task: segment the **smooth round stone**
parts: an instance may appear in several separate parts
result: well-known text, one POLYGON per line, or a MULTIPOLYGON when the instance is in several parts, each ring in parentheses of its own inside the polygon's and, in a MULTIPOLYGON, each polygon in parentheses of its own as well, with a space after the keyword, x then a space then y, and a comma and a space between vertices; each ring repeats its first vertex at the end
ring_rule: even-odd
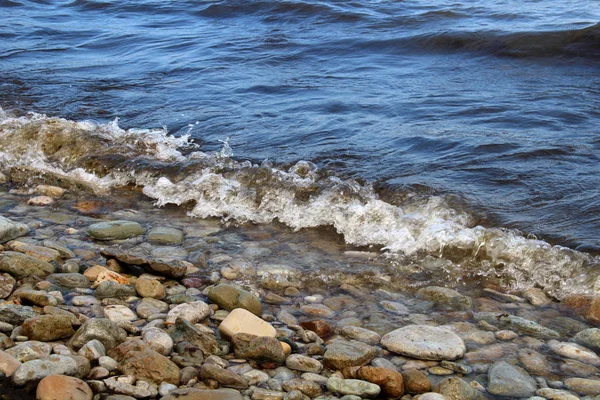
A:
POLYGON ((121 305, 111 305, 105 307, 104 310, 105 317, 112 321, 117 323, 120 322, 129 322, 134 321, 138 319, 137 315, 130 309, 128 307, 121 305))
POLYGON ((135 288, 139 295, 144 298, 148 298, 163 299, 166 295, 165 287, 161 282, 156 279, 144 278, 138 278, 135 283, 135 288))
POLYGON ((119 220, 114 221, 102 222, 90 225, 87 232, 92 237, 99 240, 118 240, 125 239, 141 235, 145 232, 139 223, 131 221, 119 220))
POLYGON ((159 247, 152 249, 151 254, 153 257, 166 260, 173 259, 185 259, 189 253, 184 249, 180 247, 164 246, 166 247, 159 247))
POLYGON ((183 242, 184 237, 183 232, 175 228, 165 227, 153 227, 147 234, 147 241, 158 244, 179 244, 183 242))
POLYGON ((174 343, 170 335, 158 328, 148 328, 143 331, 142 336, 142 340, 149 345, 149 347, 161 354, 166 356, 170 354, 173 348, 174 343))
POLYGON ((209 306, 205 303, 201 301, 197 301, 191 303, 181 304, 175 307, 168 312, 167 323, 170 324, 174 324, 177 318, 179 317, 183 318, 192 323, 195 323, 201 321, 210 315, 212 311, 209 306))
POLYGON ((36 391, 36 400, 54 400, 58 399, 63 400, 91 400, 93 397, 93 393, 90 387, 82 380, 72 377, 61 375, 50 375, 41 380, 36 391))
POLYGON ((514 366, 504 361, 498 361, 488 370, 488 391, 493 394, 501 396, 514 397, 529 397, 534 395, 537 387, 535 380, 524 370, 514 366))
POLYGON ((307 372, 319 373, 323 368, 322 364, 318 360, 299 354, 292 354, 287 357, 285 364, 289 369, 307 372))
POLYGON ((145 298, 140 301, 136 308, 136 311, 139 316, 146 319, 153 315, 161 314, 166 312, 169 308, 168 304, 162 301, 152 298, 145 298))
POLYGON ((352 379, 343 379, 335 377, 330 377, 327 382, 327 389, 332 392, 339 393, 346 395, 353 395, 363 397, 374 397, 378 395, 381 390, 379 386, 375 384, 360 380, 352 379))
POLYGON ((381 341, 381 345, 390 351, 421 360, 453 360, 462 357, 466 350, 465 344, 461 338, 453 332, 447 329, 425 325, 409 325, 389 333, 384 336, 381 341))
POLYGON ((118 367, 118 362, 110 357, 106 356, 103 356, 98 359, 98 364, 109 371, 113 371, 117 369, 118 367))

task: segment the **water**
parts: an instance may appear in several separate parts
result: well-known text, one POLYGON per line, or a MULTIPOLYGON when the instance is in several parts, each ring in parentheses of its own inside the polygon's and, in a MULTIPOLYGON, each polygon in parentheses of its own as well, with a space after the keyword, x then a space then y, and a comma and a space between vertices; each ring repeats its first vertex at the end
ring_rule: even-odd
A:
POLYGON ((263 223, 282 222, 294 229, 322 226, 332 227, 351 245, 381 248, 390 255, 439 255, 485 273, 501 264, 520 286, 540 285, 559 295, 562 290, 595 291, 596 255, 600 252, 599 95, 600 5, 594 1, 483 2, 363 1, 346 2, 242 1, 171 2, 161 1, 96 2, 80 1, 51 2, 1 0, 0 5, 0 105, 5 111, 0 128, 2 169, 21 164, 69 173, 104 190, 133 182, 160 205, 195 203, 190 215, 263 223), (166 137, 162 130, 139 131, 164 126, 173 137, 189 136, 190 143, 166 137), (59 120, 35 116, 13 119, 30 111, 67 119, 59 120), (227 137, 232 149, 216 157, 227 137))

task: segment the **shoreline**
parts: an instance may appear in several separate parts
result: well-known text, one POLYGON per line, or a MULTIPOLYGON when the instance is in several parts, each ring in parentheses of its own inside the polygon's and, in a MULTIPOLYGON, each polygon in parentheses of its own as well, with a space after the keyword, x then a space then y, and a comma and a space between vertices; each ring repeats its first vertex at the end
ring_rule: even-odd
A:
MULTIPOLYGON (((45 375, 25 374, 44 360, 52 368, 62 366, 64 375, 79 377, 99 400, 118 393, 139 398, 169 398, 168 390, 180 390, 162 383, 205 391, 227 399, 284 400, 367 397, 417 399, 420 392, 438 391, 447 399, 512 398, 584 398, 583 393, 600 395, 600 331, 592 327, 600 322, 596 297, 569 295, 560 303, 534 288, 521 293, 505 293, 497 280, 476 277, 444 289, 444 263, 431 257, 421 265, 394 265, 377 261, 378 254, 346 246, 315 231, 294 232, 271 225, 223 225, 217 220, 190 220, 182 210, 156 209, 134 191, 119 193, 119 198, 99 197, 36 185, 0 192, 0 211, 10 232, 0 245, 0 292, 6 293, 0 308, 0 326, 3 333, 0 366, 19 383, 33 388, 45 375), (243 330, 226 337, 220 327, 237 309, 247 310, 234 325, 243 330), (256 339, 244 331, 254 324, 271 327, 256 339), (165 367, 157 371, 150 367, 156 362, 165 367)), ((420 400, 443 398, 429 393, 420 400)), ((16 391, 8 396, 25 398, 16 391)))

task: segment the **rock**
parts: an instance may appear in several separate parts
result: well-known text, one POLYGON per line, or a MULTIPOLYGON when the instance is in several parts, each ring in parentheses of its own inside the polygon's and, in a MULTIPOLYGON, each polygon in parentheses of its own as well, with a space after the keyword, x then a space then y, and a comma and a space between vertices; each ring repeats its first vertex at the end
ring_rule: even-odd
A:
POLYGON ((164 381, 173 384, 179 384, 180 371, 178 366, 166 357, 153 350, 139 339, 133 339, 123 343, 109 351, 108 355, 120 363, 118 368, 121 373, 125 375, 129 375, 148 382, 159 384, 164 381))
POLYGON ((126 306, 120 305, 109 305, 104 308, 104 313, 106 318, 118 324, 121 322, 130 322, 134 321, 138 319, 137 315, 130 309, 126 306))
POLYGON ((221 386, 233 388, 238 389, 244 389, 248 388, 248 384, 247 380, 243 377, 231 371, 222 368, 216 365, 212 364, 203 364, 200 370, 200 375, 202 379, 211 379, 217 381, 221 386))
POLYGON ((7 377, 11 377, 14 373, 20 366, 21 362, 9 354, 1 350, 0 351, 0 373, 7 377))
POLYGON ((49 263, 19 252, 5 251, 0 256, 0 271, 9 273, 16 277, 21 278, 33 275, 44 277, 55 272, 55 267, 49 263))
POLYGON ((53 198, 59 198, 65 193, 65 189, 64 189, 60 187, 47 185, 38 185, 35 189, 35 193, 36 193, 43 196, 47 196, 53 198))
POLYGON ((31 198, 30 198, 27 203, 29 205, 40 206, 44 206, 52 204, 54 201, 51 197, 45 196, 35 196, 31 198))
POLYGON ((596 380, 579 378, 570 378, 565 380, 565 385, 568 389, 580 394, 591 396, 595 396, 600 395, 600 380, 596 380))
POLYGON ((78 349, 91 340, 96 339, 100 341, 108 351, 124 341, 127 336, 126 332, 113 322, 108 319, 102 318, 92 318, 85 322, 76 332, 68 344, 73 348, 78 349))
POLYGON ((404 385, 402 375, 394 369, 390 369, 386 368, 369 366, 365 366, 361 367, 354 367, 346 368, 342 371, 345 378, 356 378, 378 385, 381 389, 384 395, 389 398, 398 398, 404 394, 404 385))
POLYGON ((590 328, 579 332, 574 336, 573 340, 577 343, 583 346, 593 350, 600 353, 600 329, 596 328, 590 328))
POLYGON ((310 330, 316 333, 320 338, 325 338, 333 334, 334 330, 333 326, 328 322, 324 320, 313 320, 307 321, 300 322, 300 326, 305 329, 310 330))
POLYGON ((116 380, 120 378, 110 378, 103 381, 106 386, 110 391, 123 394, 121 395, 112 395, 106 398, 106 400, 128 400, 136 398, 147 398, 153 396, 153 392, 149 384, 144 381, 138 381, 138 385, 134 385, 131 383, 124 381, 116 380))
POLYGON ((23 324, 23 333, 31 340, 43 341, 45 342, 68 338, 72 336, 75 332, 72 327, 71 320, 69 317, 56 315, 41 315, 26 320, 23 324))
POLYGON ((209 332, 202 330, 183 318, 177 318, 174 329, 169 332, 172 338, 175 343, 183 342, 187 342, 201 349, 205 355, 211 355, 216 354, 219 350, 216 338, 213 332, 209 332))
POLYGON ((104 257, 116 259, 120 262, 124 264, 134 265, 142 267, 151 273, 155 273, 164 276, 170 277, 176 279, 182 278, 187 272, 188 268, 191 264, 185 261, 176 259, 163 259, 154 257, 138 248, 125 251, 112 248, 106 248, 101 251, 101 253, 104 257))
POLYGON ((178 388, 176 385, 169 384, 169 383, 164 382, 160 384, 159 389, 159 393, 161 396, 165 396, 178 388))
POLYGON ((59 262, 61 259, 60 253, 56 250, 41 246, 39 246, 29 243, 14 240, 9 242, 6 244, 7 250, 9 250, 25 254, 40 260, 48 262, 59 262))
POLYGON ((337 340, 327 346, 323 361, 324 366, 331 369, 338 370, 348 367, 365 365, 369 362, 376 356, 377 352, 376 348, 370 346, 360 342, 354 341, 337 340))
POLYGON ((315 383, 315 382, 297 378, 295 379, 284 380, 282 384, 284 390, 288 392, 298 391, 307 396, 311 398, 316 397, 322 394, 322 390, 319 384, 315 383))
POLYGON ((0 244, 7 242, 16 238, 22 236, 26 235, 29 231, 29 227, 25 224, 13 221, 7 218, 0 216, 0 244))
POLYGON ((364 328, 351 326, 345 326, 340 329, 340 334, 346 338, 352 340, 354 340, 369 344, 370 345, 378 345, 381 340, 381 336, 377 333, 373 331, 364 328))
POLYGON ((537 387, 534 379, 524 370, 518 367, 511 365, 504 361, 500 361, 493 364, 488 371, 488 391, 495 395, 511 397, 530 397, 534 395, 537 387))
POLYGON ((191 303, 183 304, 178 305, 172 309, 168 312, 168 316, 166 322, 169 324, 174 324, 178 318, 183 318, 191 323, 195 323, 201 321, 210 316, 212 311, 206 303, 202 301, 196 301, 191 303))
POLYGON ((292 354, 286 358, 285 363, 286 366, 291 369, 300 371, 317 373, 321 372, 323 367, 321 363, 316 359, 299 354, 292 354))
POLYGON ((163 355, 167 356, 171 353, 174 344, 172 338, 165 332, 157 328, 148 328, 143 330, 142 336, 142 340, 152 349, 163 355))
POLYGON ((208 297, 211 301, 223 308, 230 311, 234 309, 241 308, 246 310, 258 316, 260 316, 262 312, 262 305, 259 298, 251 293, 233 285, 223 284, 219 284, 209 291, 208 297))
POLYGON ((42 379, 38 385, 36 392, 36 400, 92 400, 93 396, 93 393, 90 387, 82 380, 72 377, 61 375, 51 375, 42 379))
POLYGON ((253 390, 251 398, 253 400, 283 400, 284 398, 284 393, 283 393, 279 391, 257 388, 253 390))
POLYGON ((280 343, 276 338, 265 336, 257 336, 244 333, 233 335, 232 342, 234 347, 235 355, 238 358, 262 361, 268 361, 282 364, 285 362, 286 356, 280 343))
POLYGON ((6 304, 4 305, 0 305, 0 321, 14 325, 20 325, 27 319, 37 316, 32 307, 28 306, 17 305, 11 304, 6 304))
POLYGON ((355 379, 343 379, 335 377, 330 377, 327 382, 327 389, 332 392, 336 393, 340 393, 344 395, 353 395, 361 397, 375 397, 379 394, 381 390, 379 386, 375 384, 355 379))
POLYGON ((102 281, 96 289, 95 294, 96 297, 101 299, 106 298, 114 298, 135 296, 137 294, 135 288, 112 281, 102 281))
POLYGON ((103 266, 98 265, 94 265, 94 266, 87 268, 83 273, 83 275, 87 278, 89 282, 94 282, 102 272, 110 271, 109 269, 103 266))
POLYGON ((220 335, 226 338, 229 338, 236 334, 245 333, 257 336, 263 336, 276 337, 276 331, 271 324, 259 318, 250 312, 242 308, 238 308, 231 311, 227 317, 223 320, 219 326, 220 335))
POLYGON ((32 382, 38 381, 50 375, 62 375, 75 376, 81 378, 85 377, 90 372, 90 365, 88 360, 81 357, 74 356, 52 355, 46 358, 28 361, 22 364, 14 373, 12 379, 13 383, 18 386, 22 386, 32 382))
POLYGON ((423 360, 453 360, 462 357, 466 350, 465 344, 461 338, 453 332, 445 328, 422 325, 409 325, 389 333, 384 336, 381 341, 381 345, 390 351, 407 356, 423 360))
POLYGON ((11 275, 6 273, 2 273, 1 275, 0 273, 0 299, 4 299, 8 297, 12 292, 16 283, 16 281, 11 275))
POLYGON ((138 304, 136 308, 136 312, 141 318, 148 319, 150 316, 167 312, 169 308, 168 304, 162 301, 156 299, 150 298, 143 298, 138 304))
POLYGON ((106 356, 102 356, 98 358, 98 363, 101 367, 105 368, 109 371, 115 371, 118 367, 118 362, 110 357, 106 356))
POLYGON ((530 335, 547 339, 555 339, 560 337, 559 333, 543 326, 533 321, 528 320, 524 318, 512 315, 494 312, 480 312, 474 314, 474 318, 478 320, 483 321, 496 326, 507 327, 518 330, 522 332, 530 335))
POLYGON ((267 382, 270 378, 270 376, 265 372, 257 369, 253 369, 253 370, 243 373, 242 376, 247 380, 249 385, 252 386, 252 385, 256 385, 267 382))
POLYGON ((175 390, 160 399, 161 400, 243 400, 243 398, 239 391, 231 389, 225 389, 207 390, 191 388, 181 388, 176 390, 175 390))
POLYGON ((56 298, 43 291, 31 290, 22 290, 15 293, 20 299, 23 303, 36 305, 41 307, 50 306, 55 306, 59 303, 56 298))
POLYGON ((166 296, 166 292, 164 287, 162 283, 156 279, 142 278, 137 279, 135 284, 135 288, 139 295, 144 298, 149 298, 162 299, 166 296))
POLYGON ((106 356, 106 350, 103 344, 99 340, 93 339, 81 347, 78 352, 78 355, 86 358, 91 361, 97 360, 101 358, 106 356))
POLYGON ((477 390, 472 387, 462 379, 458 377, 450 377, 443 380, 436 386, 435 391, 443 395, 445 399, 450 400, 485 400, 485 397, 477 390))
POLYGON ((26 166, 16 166, 10 168, 10 177, 12 182, 24 186, 35 184, 47 184, 64 188, 76 191, 81 191, 89 193, 95 193, 96 189, 94 186, 84 181, 62 174, 47 170, 26 166))
POLYGON ((165 245, 172 244, 179 244, 183 242, 184 237, 183 232, 177 229, 168 227, 153 227, 147 234, 147 240, 152 243, 165 245))
POLYGON ((314 317, 331 318, 335 316, 335 311, 323 304, 309 304, 301 306, 301 310, 306 314, 314 317))
POLYGON ((46 343, 35 341, 29 341, 17 345, 6 350, 6 354, 7 353, 22 363, 33 360, 37 359, 41 359, 45 358, 49 356, 52 350, 52 346, 46 343))
POLYGON ((112 221, 96 223, 89 226, 87 232, 90 236, 98 240, 120 240, 142 235, 144 230, 139 223, 131 221, 118 220, 116 221, 112 221))
POLYGON ((402 372, 404 383, 405 390, 407 393, 418 394, 429 392, 431 389, 431 383, 428 379, 425 374, 418 370, 413 369, 402 372))
POLYGON ((405 316, 410 314, 410 312, 407 307, 403 304, 398 302, 390 301, 385 300, 387 301, 384 301, 380 302, 381 306, 387 311, 393 314, 398 315, 405 316))
POLYGON ((537 306, 543 306, 551 304, 552 300, 540 289, 536 288, 532 288, 525 290, 522 294, 532 305, 537 306))
POLYGON ((549 341, 548 345, 554 352, 563 357, 577 360, 596 366, 600 366, 600 358, 597 354, 590 350, 578 344, 565 342, 549 341))
POLYGON ((66 288, 90 288, 90 283, 87 278, 83 274, 75 273, 58 273, 56 274, 52 274, 47 277, 47 280, 58 285, 62 286, 66 288))
POLYGON ((417 298, 433 302, 436 306, 436 308, 446 310, 468 310, 472 308, 472 302, 471 298, 460 294, 460 293, 455 290, 447 288, 434 286, 429 286, 424 288, 419 289, 416 294, 417 298))

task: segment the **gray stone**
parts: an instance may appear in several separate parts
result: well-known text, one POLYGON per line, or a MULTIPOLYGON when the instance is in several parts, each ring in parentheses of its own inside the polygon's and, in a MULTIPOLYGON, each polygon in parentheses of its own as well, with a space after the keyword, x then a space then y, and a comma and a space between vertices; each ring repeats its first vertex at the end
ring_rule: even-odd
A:
POLYGON ((307 396, 312 398, 318 396, 322 394, 322 390, 319 384, 315 382, 297 378, 293 379, 287 380, 282 383, 283 389, 289 392, 298 391, 307 396))
POLYGON ((75 255, 70 249, 63 245, 59 243, 52 240, 44 240, 43 243, 44 247, 46 247, 55 250, 59 252, 61 258, 66 259, 71 259, 75 257, 75 255))
POLYGON ((21 253, 10 251, 4 251, 0 256, 0 271, 9 273, 14 276, 21 278, 33 275, 44 277, 55 272, 55 267, 49 263, 21 253))
POLYGON ((200 348, 205 355, 212 355, 217 353, 219 348, 214 333, 210 333, 202 330, 183 318, 177 318, 175 325, 169 333, 175 343, 183 342, 184 341, 200 348))
POLYGON ((167 303, 156 299, 150 298, 143 298, 139 303, 136 308, 136 313, 142 318, 146 319, 153 315, 167 312, 169 308, 167 303))
POLYGON ((158 244, 179 244, 183 242, 183 232, 177 229, 168 227, 155 227, 150 230, 147 234, 147 241, 158 244))
POLYGON ((11 275, 6 273, 2 273, 1 275, 0 273, 0 299, 4 299, 8 297, 12 292, 16 283, 16 281, 11 275))
POLYGON ((346 367, 357 366, 361 366, 367 364, 376 356, 377 352, 376 348, 368 345, 361 342, 353 341, 337 340, 327 346, 324 356, 323 363, 325 367, 336 370, 340 370, 346 367))
POLYGON ((6 350, 6 352, 18 360, 23 363, 29 361, 37 359, 41 359, 45 358, 49 356, 52 350, 52 346, 49 344, 37 341, 27 341, 6 350))
POLYGON ((12 325, 21 325, 26 319, 34 317, 36 314, 32 307, 28 306, 9 304, 4 305, 0 305, 0 321, 8 323, 12 325))
POLYGON ((577 343, 583 346, 593 350, 600 353, 600 329, 596 328, 590 328, 579 332, 574 336, 573 340, 577 343))
POLYGON ((134 287, 127 285, 120 284, 114 281, 102 281, 96 289, 95 294, 96 298, 112 298, 125 297, 136 296, 137 293, 134 287))
POLYGON ((102 357, 106 357, 106 351, 104 345, 99 340, 93 339, 88 342, 79 349, 78 355, 86 358, 91 361, 96 360, 102 357))
POLYGON ((49 375, 62 375, 75 376, 79 378, 85 377, 90 372, 90 365, 88 360, 82 357, 74 356, 52 355, 46 358, 28 361, 22 364, 15 372, 12 378, 13 383, 18 386, 22 386, 29 383, 38 381, 49 375))
POLYGON ((166 322, 171 324, 176 322, 177 318, 182 318, 192 323, 195 323, 203 320, 211 314, 212 310, 207 304, 202 301, 194 301, 196 302, 182 304, 178 305, 169 311, 168 314, 167 321, 166 322))
POLYGON ((504 361, 499 361, 492 365, 488 372, 488 391, 495 395, 511 397, 527 397, 534 396, 537 388, 535 380, 523 369, 512 365, 504 361))
MULTIPOLYGON (((133 396, 133 398, 147 398, 152 396, 152 391, 147 388, 138 386, 128 383, 119 381, 112 378, 110 378, 103 381, 105 384, 111 391, 122 394, 126 396, 133 396)), ((112 397, 117 397, 115 396, 109 396, 112 397)), ((122 400, 122 398, 118 399, 122 400)))
POLYGON ((236 308, 242 308, 247 310, 258 316, 262 315, 262 305, 259 298, 251 293, 233 285, 225 284, 219 284, 209 291, 208 297, 211 301, 217 304, 221 307, 227 310, 232 310, 236 308))
POLYGON ((450 377, 443 380, 436 386, 435 391, 443 395, 448 400, 485 400, 485 396, 462 379, 458 377, 450 377))
POLYGON ((384 336, 381 341, 381 345, 385 348, 393 352, 422 360, 453 360, 462 357, 466 350, 465 344, 461 338, 453 332, 444 328, 425 325, 409 325, 389 333, 384 336))
POLYGON ((118 240, 125 239, 141 235, 144 233, 144 229, 137 222, 121 220, 114 221, 102 222, 90 225, 88 228, 87 233, 94 238, 100 240, 118 240))
POLYGON ((317 360, 307 356, 299 354, 292 354, 287 357, 285 362, 286 366, 291 369, 300 371, 318 373, 323 369, 322 363, 317 360))
POLYGON ((487 322, 496 326, 505 327, 510 327, 510 329, 515 329, 530 335, 547 339, 555 339, 560 337, 559 333, 543 326, 533 321, 517 316, 494 312, 480 312, 474 314, 474 318, 478 320, 487 322))
POLYGON ((161 400, 243 400, 243 398, 239 391, 232 389, 225 389, 207 390, 192 388, 181 388, 176 390, 175 390, 160 399, 161 400))
POLYGON ((76 349, 78 349, 91 340, 96 339, 100 341, 104 346, 108 350, 112 349, 125 340, 127 335, 125 331, 110 320, 103 318, 92 318, 87 321, 79 328, 70 341, 70 346, 76 349))
POLYGON ((134 249, 121 250, 114 248, 107 248, 102 250, 101 253, 105 258, 114 258, 125 264, 134 265, 142 267, 151 273, 155 273, 161 275, 177 279, 181 278, 187 273, 187 269, 191 264, 185 261, 176 259, 163 259, 152 257, 146 250, 139 247, 134 249))
POLYGON ((351 326, 345 326, 340 329, 340 334, 346 338, 352 340, 354 340, 369 344, 370 345, 378 345, 381 340, 381 336, 377 333, 373 331, 364 328, 351 326))
POLYGON ((283 364, 286 358, 286 357, 281 344, 276 338, 265 336, 257 336, 244 333, 233 335, 232 340, 236 357, 238 358, 262 361, 268 361, 283 364))
POLYGON ((16 222, 4 217, 0 216, 0 244, 7 242, 18 237, 26 235, 29 231, 29 227, 22 223, 16 222))
POLYGON ((327 382, 327 389, 332 392, 336 393, 340 393, 344 395, 353 395, 362 397, 375 397, 379 394, 381 390, 379 386, 375 384, 360 380, 354 379, 343 379, 335 377, 330 377, 327 382))
POLYGON ((90 284, 89 280, 82 274, 78 273, 55 273, 57 274, 52 274, 47 277, 47 280, 58 285, 68 288, 89 288, 90 284))
POLYGON ((462 295, 455 290, 447 288, 435 286, 427 286, 429 287, 422 288, 417 291, 417 298, 423 299, 434 303, 438 309, 453 310, 468 310, 472 308, 472 301, 470 297, 462 295))
POLYGON ((233 388, 238 389, 245 389, 249 386, 247 380, 243 377, 229 370, 225 369, 213 364, 204 364, 200 369, 200 376, 204 379, 212 379, 218 382, 221 386, 233 388))
POLYGON ((600 395, 600 380, 591 379, 575 378, 570 378, 565 380, 565 384, 567 388, 577 393, 586 395, 591 396, 596 396, 600 395))

